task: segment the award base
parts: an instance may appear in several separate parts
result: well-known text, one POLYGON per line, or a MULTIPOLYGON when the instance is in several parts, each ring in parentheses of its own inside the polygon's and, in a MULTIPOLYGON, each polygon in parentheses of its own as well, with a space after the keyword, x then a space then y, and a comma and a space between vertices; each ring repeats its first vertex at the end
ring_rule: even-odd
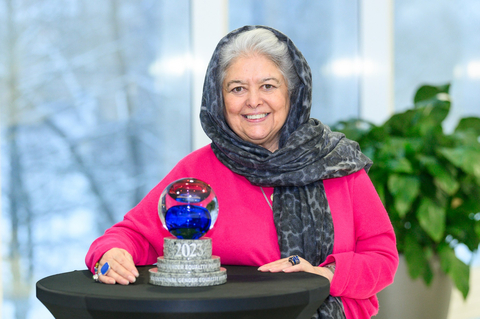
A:
POLYGON ((179 287, 195 287, 219 285, 225 283, 227 278, 226 269, 220 266, 220 258, 217 256, 212 256, 212 244, 210 238, 203 238, 194 240, 186 239, 179 239, 172 237, 164 238, 164 257, 157 257, 157 267, 149 270, 149 283, 155 285, 179 287))

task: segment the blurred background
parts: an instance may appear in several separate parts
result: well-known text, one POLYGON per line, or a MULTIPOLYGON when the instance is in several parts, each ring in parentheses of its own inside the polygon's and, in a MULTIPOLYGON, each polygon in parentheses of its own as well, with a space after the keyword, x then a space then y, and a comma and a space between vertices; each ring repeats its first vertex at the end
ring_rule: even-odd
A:
MULTIPOLYGON (((0 48, 1 232, 0 301, 2 318, 53 318, 47 309, 35 298, 35 282, 53 274, 85 268, 84 258, 90 244, 138 202, 186 154, 208 143, 199 125, 198 117, 204 72, 215 45, 227 32, 247 24, 269 25, 287 34, 304 54, 313 72, 313 103, 312 116, 329 125, 351 118, 362 118, 380 124, 391 114, 411 107, 414 93, 421 84, 451 84, 452 108, 444 129, 451 130, 461 117, 480 114, 480 1, 474 0, 338 0, 318 1, 296 0, 107 0, 0 0, 0 48)), ((474 305, 480 301, 480 258, 459 245, 456 250, 459 258, 472 265, 471 292, 465 303, 454 290, 449 319, 480 319, 480 308, 474 305)))

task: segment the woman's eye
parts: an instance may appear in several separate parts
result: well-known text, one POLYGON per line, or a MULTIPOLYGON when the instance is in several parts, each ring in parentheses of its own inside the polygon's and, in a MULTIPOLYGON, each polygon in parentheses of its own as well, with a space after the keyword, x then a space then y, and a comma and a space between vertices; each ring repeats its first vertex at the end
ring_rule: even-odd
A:
POLYGON ((232 93, 233 92, 237 93, 242 91, 244 89, 241 87, 235 87, 232 89, 232 93))
POLYGON ((272 89, 274 86, 271 84, 265 84, 264 87, 266 89, 272 89))

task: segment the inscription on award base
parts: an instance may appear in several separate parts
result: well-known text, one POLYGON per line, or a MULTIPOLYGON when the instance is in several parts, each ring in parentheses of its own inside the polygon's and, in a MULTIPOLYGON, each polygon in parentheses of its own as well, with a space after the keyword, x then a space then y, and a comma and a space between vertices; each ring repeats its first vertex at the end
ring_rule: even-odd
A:
POLYGON ((157 259, 157 268, 150 269, 150 274, 149 283, 154 285, 184 287, 194 287, 218 285, 225 283, 227 278, 226 269, 220 266, 220 258, 217 256, 212 256, 212 244, 210 238, 192 239, 164 238, 164 256, 157 259))

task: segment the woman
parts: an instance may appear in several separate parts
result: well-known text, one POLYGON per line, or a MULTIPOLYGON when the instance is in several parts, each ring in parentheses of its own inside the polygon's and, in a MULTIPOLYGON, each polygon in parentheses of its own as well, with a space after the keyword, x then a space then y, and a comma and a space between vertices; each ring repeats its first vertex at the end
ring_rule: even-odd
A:
POLYGON ((173 181, 185 177, 194 177, 209 183, 216 193, 220 208, 220 212, 214 228, 205 235, 213 240, 213 254, 219 256, 224 264, 259 266, 259 271, 288 272, 306 271, 327 277, 331 282, 331 295, 315 314, 316 318, 369 318, 378 312, 378 304, 375 294, 393 281, 398 261, 394 233, 388 217, 366 173, 372 163, 360 151, 356 143, 345 138, 342 134, 333 132, 317 120, 309 118, 311 103, 311 72, 303 56, 286 36, 271 28, 246 26, 230 33, 219 42, 206 73, 200 118, 205 131, 214 143, 188 155, 134 208, 126 215, 123 221, 115 225, 93 243, 86 257, 87 264, 93 272, 97 261, 100 267, 107 262, 111 266, 105 275, 99 274, 98 280, 105 283, 132 284, 138 275, 135 265, 153 264, 163 252, 163 237, 171 235, 161 225, 157 212, 158 199, 164 188, 173 181), (301 256, 297 261, 287 258, 293 255, 301 256))

